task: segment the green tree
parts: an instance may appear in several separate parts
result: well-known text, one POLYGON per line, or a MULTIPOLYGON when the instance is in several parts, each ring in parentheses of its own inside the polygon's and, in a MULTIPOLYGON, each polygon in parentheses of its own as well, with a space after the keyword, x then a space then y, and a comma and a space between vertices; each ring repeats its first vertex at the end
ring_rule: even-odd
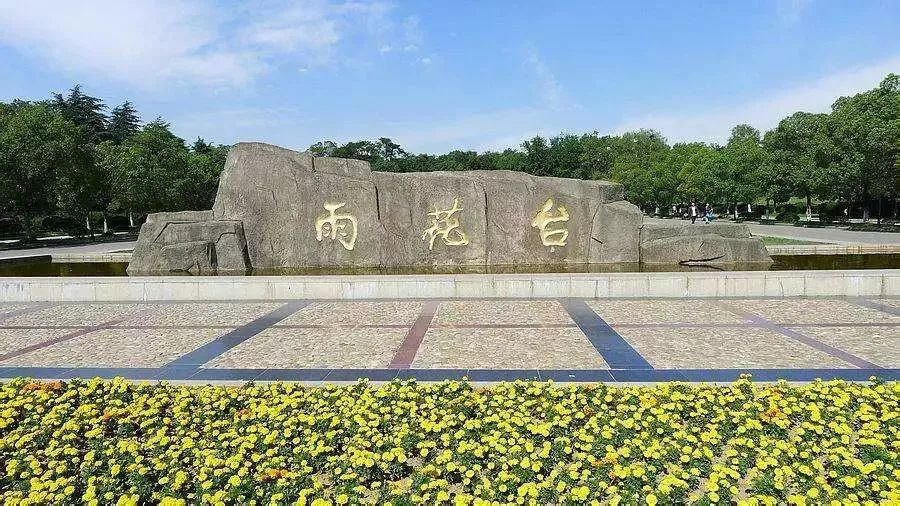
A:
POLYGON ((107 134, 108 139, 119 144, 135 135, 140 130, 140 119, 136 110, 128 100, 122 104, 114 108, 111 112, 108 123, 107 134))
POLYGON ((738 203, 751 203, 763 194, 760 182, 761 171, 766 159, 766 154, 762 144, 759 131, 750 125, 742 124, 734 127, 727 144, 721 153, 724 161, 725 174, 721 174, 721 178, 728 183, 722 187, 722 196, 724 202, 732 206, 734 218, 738 218, 738 203))
POLYGON ((58 177, 62 178, 64 183, 71 182, 75 174, 83 174, 90 162, 89 149, 83 132, 70 121, 65 119, 44 105, 20 103, 14 107, 5 107, 6 112, 0 115, 0 211, 18 218, 28 242, 36 237, 36 219, 48 213, 58 205, 55 197, 59 196, 62 185, 58 184, 58 177))
POLYGON ((525 155, 524 171, 530 174, 538 176, 546 176, 551 174, 552 157, 549 143, 542 136, 535 136, 534 138, 524 141, 522 145, 525 155))
POLYGON ((836 147, 838 163, 850 176, 846 178, 831 178, 846 185, 845 192, 858 195, 863 201, 873 196, 879 199, 879 205, 884 198, 889 196, 896 200, 900 189, 900 106, 900 76, 890 73, 875 89, 848 97, 839 98, 833 105, 830 119, 831 133, 836 147))
POLYGON ((599 136, 596 132, 585 134, 581 137, 582 150, 579 159, 579 165, 581 169, 579 177, 585 179, 609 179, 611 170, 619 154, 619 150, 620 138, 616 136, 599 136))
POLYGON ((674 164, 677 169, 677 182, 678 194, 686 201, 692 201, 698 204, 720 202, 725 191, 726 182, 721 177, 725 174, 724 163, 721 151, 712 146, 702 143, 677 144, 673 149, 674 164))
POLYGON ((218 187, 219 177, 223 169, 230 146, 209 144, 200 137, 192 144, 189 157, 187 178, 193 188, 185 195, 187 207, 193 209, 204 209, 212 207, 218 187))
POLYGON ((190 154, 183 140, 172 133, 168 124, 159 119, 145 125, 139 132, 122 144, 126 148, 124 164, 127 178, 125 185, 130 191, 130 198, 134 211, 144 213, 191 209, 196 203, 194 196, 190 193, 196 189, 190 180, 191 172, 188 168, 190 154))
POLYGON ((766 133, 764 142, 769 154, 765 160, 770 166, 762 172, 766 178, 772 178, 764 185, 775 186, 782 184, 779 180, 780 174, 784 174, 784 178, 791 189, 791 194, 805 198, 807 217, 812 215, 812 198, 828 193, 829 171, 836 167, 833 163, 834 149, 828 130, 828 115, 798 112, 781 121, 775 129, 766 133))
POLYGON ((104 112, 105 107, 101 99, 83 93, 80 85, 75 85, 66 97, 58 93, 53 94, 52 104, 56 111, 64 118, 70 121, 83 130, 89 142, 100 142, 104 137, 106 132, 107 118, 104 112))

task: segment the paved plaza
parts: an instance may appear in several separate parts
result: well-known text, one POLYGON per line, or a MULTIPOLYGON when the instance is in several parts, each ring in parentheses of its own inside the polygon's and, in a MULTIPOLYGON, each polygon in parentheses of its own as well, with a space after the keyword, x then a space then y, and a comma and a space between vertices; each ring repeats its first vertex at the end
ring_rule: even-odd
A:
POLYGON ((890 380, 900 377, 900 298, 797 298, 733 299, 622 299, 426 300, 96 303, 0 303, 0 377, 30 376, 39 378, 110 377, 119 375, 134 379, 203 380, 250 380, 351 381, 364 377, 375 380, 406 378, 429 380, 466 377, 479 382, 522 378, 561 381, 729 381, 748 371, 758 380, 783 379, 805 381, 820 377, 864 380, 874 375, 890 380))

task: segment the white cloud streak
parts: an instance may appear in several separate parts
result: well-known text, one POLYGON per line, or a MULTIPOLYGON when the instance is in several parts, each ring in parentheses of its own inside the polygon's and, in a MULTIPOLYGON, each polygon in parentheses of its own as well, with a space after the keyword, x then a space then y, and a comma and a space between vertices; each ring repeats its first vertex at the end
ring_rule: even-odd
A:
POLYGON ((337 47, 345 41, 366 38, 385 40, 395 36, 398 44, 406 44, 409 37, 407 28, 385 32, 382 26, 393 26, 386 21, 392 6, 380 1, 352 1, 337 3, 321 0, 307 0, 232 9, 231 18, 211 0, 190 0, 150 1, 84 0, 76 2, 0 0, 0 44, 11 46, 42 61, 49 68, 72 74, 103 78, 144 88, 175 83, 216 87, 240 87, 252 82, 267 70, 274 60, 292 59, 299 69, 330 62, 337 47))
POLYGON ((564 91, 562 86, 558 81, 555 76, 536 52, 531 52, 526 59, 526 64, 535 77, 540 93, 541 98, 544 103, 551 108, 558 110, 564 108, 564 91))
POLYGON ((619 124, 614 130, 618 133, 643 128, 652 128, 664 134, 670 142, 701 141, 724 143, 728 138, 731 128, 738 124, 747 123, 762 131, 775 127, 780 120, 798 111, 815 112, 827 112, 837 98, 873 88, 890 72, 900 73, 900 57, 895 57, 883 61, 826 75, 807 84, 775 90, 761 97, 747 101, 703 110, 686 110, 662 111, 632 118, 619 124))

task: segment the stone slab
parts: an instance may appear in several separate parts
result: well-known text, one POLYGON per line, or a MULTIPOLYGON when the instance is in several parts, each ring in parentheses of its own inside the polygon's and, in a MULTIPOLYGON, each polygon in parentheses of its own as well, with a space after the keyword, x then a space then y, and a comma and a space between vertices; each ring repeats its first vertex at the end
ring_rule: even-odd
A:
POLYGON ((0 303, 47 302, 206 300, 277 300, 301 298, 319 300, 325 299, 460 298, 505 298, 526 299, 538 296, 545 298, 589 297, 604 298, 664 297, 670 298, 761 297, 825 297, 829 296, 900 297, 900 270, 780 271, 566 274, 386 275, 376 276, 311 276, 187 277, 183 276, 48 278, 0 278, 0 303), (543 286, 539 292, 534 286, 543 286))
POLYGON ((608 365, 578 328, 557 328, 545 329, 523 328, 431 328, 426 333, 412 366, 414 368, 440 368, 529 369, 607 369, 608 365))
POLYGON ((618 331, 655 369, 772 368, 801 368, 805 367, 826 368, 841 368, 852 367, 841 360, 791 339, 772 330, 755 328, 671 328, 667 329, 651 328, 629 328, 619 327, 618 331))
POLYGON ((639 262, 645 253, 656 263, 677 263, 683 255, 663 254, 688 248, 724 250, 714 258, 719 263, 769 260, 761 241, 749 237, 746 227, 718 224, 705 227, 699 248, 682 236, 693 234, 688 228, 651 225, 644 233, 641 210, 624 200, 624 190, 621 184, 604 181, 541 177, 514 171, 446 171, 399 173, 372 172, 367 161, 318 157, 262 143, 237 143, 228 154, 212 210, 156 214, 143 225, 128 273, 136 274, 182 270, 201 274, 209 271, 276 270, 318 267, 382 267, 538 265, 639 262), (662 244, 674 241, 680 247, 672 249, 662 244))
POLYGON ((359 328, 326 328, 322 329, 273 327, 260 333, 207 363, 205 367, 216 368, 253 367, 258 368, 383 368, 388 366, 395 351, 400 345, 406 333, 405 329, 359 328))

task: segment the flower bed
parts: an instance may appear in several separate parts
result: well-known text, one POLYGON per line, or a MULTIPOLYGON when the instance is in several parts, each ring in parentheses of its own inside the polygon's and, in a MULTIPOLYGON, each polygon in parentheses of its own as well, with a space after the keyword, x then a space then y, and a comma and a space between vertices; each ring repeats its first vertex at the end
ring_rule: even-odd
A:
POLYGON ((394 382, 377 388, 363 383, 342 387, 309 388, 292 384, 188 387, 163 384, 134 384, 121 379, 42 383, 21 379, 0 385, 0 492, 5 503, 116 502, 334 503, 500 502, 577 503, 594 499, 628 503, 826 503, 832 500, 900 502, 900 415, 898 383, 818 382, 804 386, 754 385, 746 378, 727 386, 668 384, 642 387, 570 386, 517 381, 479 389, 465 382, 423 384, 394 382))

